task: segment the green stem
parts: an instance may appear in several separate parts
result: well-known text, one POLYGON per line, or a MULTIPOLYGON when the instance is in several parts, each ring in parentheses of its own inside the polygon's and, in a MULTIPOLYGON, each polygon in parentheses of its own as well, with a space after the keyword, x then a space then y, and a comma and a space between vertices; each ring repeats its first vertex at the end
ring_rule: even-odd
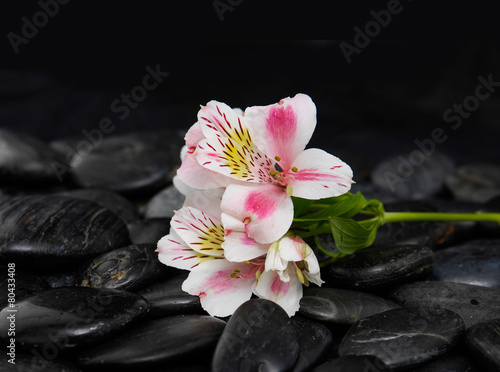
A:
POLYGON ((297 233, 299 234, 301 238, 306 238, 315 236, 319 234, 325 234, 330 233, 332 232, 330 227, 329 226, 303 233, 297 233))
POLYGON ((413 221, 471 221, 494 222, 500 223, 500 213, 450 213, 428 212, 385 212, 383 224, 394 222, 413 221))

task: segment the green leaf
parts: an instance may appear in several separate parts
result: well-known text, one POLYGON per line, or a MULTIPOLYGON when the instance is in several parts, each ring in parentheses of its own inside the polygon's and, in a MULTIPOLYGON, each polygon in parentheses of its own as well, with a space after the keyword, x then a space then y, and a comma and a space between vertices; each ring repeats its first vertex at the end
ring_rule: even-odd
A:
POLYGON ((361 226, 358 222, 348 219, 340 217, 330 217, 329 222, 334 240, 337 247, 342 253, 351 254, 360 249, 366 248, 372 244, 375 238, 378 227, 378 225, 374 225, 371 229, 361 226))
POLYGON ((313 202, 313 200, 310 200, 291 196, 294 208, 294 216, 297 217, 307 214, 309 207, 313 202))

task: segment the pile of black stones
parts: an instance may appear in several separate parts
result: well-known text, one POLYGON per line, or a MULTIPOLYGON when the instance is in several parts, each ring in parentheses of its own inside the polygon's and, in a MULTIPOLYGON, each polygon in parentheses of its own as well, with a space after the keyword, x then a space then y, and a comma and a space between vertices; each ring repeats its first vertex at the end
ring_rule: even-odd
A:
MULTIPOLYGON (((98 146, 85 148, 80 137, 44 142, 29 135, 0 129, 0 335, 3 345, 0 361, 1 371, 236 371, 470 371, 500 371, 500 229, 498 224, 467 222, 416 222, 394 223, 381 228, 373 246, 346 257, 322 270, 324 285, 305 288, 299 312, 291 318, 275 303, 255 297, 241 305, 231 317, 221 319, 209 316, 201 307, 199 299, 180 290, 188 272, 161 265, 155 252, 157 240, 168 233, 173 210, 181 208, 184 197, 172 186, 172 178, 180 162, 179 152, 183 144, 184 132, 168 131, 106 136, 98 146), (15 280, 15 298, 9 290, 12 276, 15 280), (9 350, 14 350, 15 364, 9 363, 9 350), (64 148, 80 149, 71 155, 64 148)), ((446 153, 434 152, 411 171, 401 174, 400 156, 387 157, 376 164, 361 155, 325 148, 353 166, 356 182, 352 191, 360 191, 368 198, 380 198, 388 211, 500 212, 500 166, 493 164, 458 164, 446 153)), ((321 237, 323 245, 332 251, 337 250, 330 235, 321 237)), ((317 250, 320 261, 329 258, 317 250)))

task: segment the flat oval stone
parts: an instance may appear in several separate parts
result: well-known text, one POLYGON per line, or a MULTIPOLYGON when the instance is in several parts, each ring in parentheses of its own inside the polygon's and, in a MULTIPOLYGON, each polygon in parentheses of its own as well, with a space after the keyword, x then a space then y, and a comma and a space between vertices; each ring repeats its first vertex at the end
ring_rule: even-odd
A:
POLYGON ((122 328, 145 314, 148 308, 147 302, 140 296, 132 293, 114 290, 89 288, 66 287, 46 290, 35 294, 16 302, 14 307, 8 307, 0 312, 0 338, 7 338, 7 330, 9 326, 8 315, 15 314, 16 320, 16 342, 21 345, 36 346, 54 345, 56 349, 63 349, 91 343, 122 328))
POLYGON ((500 167, 496 164, 472 163, 460 165, 454 172, 447 175, 445 181, 447 186, 452 192, 454 196, 457 200, 469 201, 483 203, 487 202, 495 197, 500 196, 500 167))
POLYGON ((138 220, 132 223, 128 224, 130 238, 133 244, 139 244, 148 243, 156 245, 160 239, 164 236, 169 234, 170 230, 170 218, 151 218, 147 219, 138 220))
POLYGON ((15 133, 4 129, 0 129, 0 179, 3 183, 7 182, 29 184, 34 182, 38 184, 43 183, 56 183, 64 181, 55 172, 54 166, 58 164, 62 165, 66 164, 63 158, 46 144, 33 136, 26 134, 15 133))
POLYGON ((15 275, 9 276, 8 267, 1 266, 0 279, 0 310, 9 304, 8 300, 9 288, 14 289, 13 293, 15 294, 15 300, 18 301, 32 294, 49 288, 49 285, 45 281, 35 274, 17 269, 12 273, 15 275))
POLYGON ((462 317, 465 323, 467 328, 484 321, 500 318, 500 289, 458 283, 429 281, 430 282, 415 282, 402 285, 390 293, 390 297, 396 302, 406 307, 423 306, 428 306, 447 309, 454 311, 462 317))
POLYGON ((339 356, 357 355, 372 355, 378 357, 389 367, 393 369, 417 365, 443 354, 454 347, 459 341, 465 329, 464 323, 460 316, 452 311, 446 309, 420 308, 400 308, 391 310, 362 319, 351 326, 344 338, 339 348, 339 356))
POLYGON ((145 218, 170 218, 174 216, 174 211, 178 210, 182 207, 184 202, 185 196, 176 189, 174 185, 170 185, 156 194, 150 199, 146 205, 144 214, 145 218))
POLYGON ((327 267, 322 276, 327 285, 356 289, 378 288, 382 286, 391 285, 414 279, 427 274, 432 268, 434 260, 434 253, 428 248, 419 246, 403 245, 392 247, 371 247, 357 251, 356 253, 344 257, 338 260, 334 264, 327 267))
POLYGON ((78 189, 57 193, 60 195, 73 197, 91 201, 112 211, 126 223, 131 223, 137 220, 139 220, 140 216, 136 206, 126 198, 117 193, 110 190, 100 189, 78 189))
POLYGON ((40 266, 51 266, 62 265, 74 262, 80 262, 84 259, 92 257, 117 247, 126 245, 129 241, 128 232, 125 224, 112 212, 92 202, 63 196, 51 195, 42 196, 14 197, 0 202, 0 256, 9 261, 21 261, 23 265, 40 266))
POLYGON ((85 188, 100 188, 109 189, 117 192, 131 194, 141 194, 154 192, 167 186, 171 179, 174 168, 180 162, 179 158, 180 150, 183 144, 182 138, 169 131, 160 131, 162 132, 140 133, 106 137, 86 156, 75 156, 71 161, 71 166, 76 183, 85 188))
POLYGON ((61 372, 81 372, 81 369, 76 364, 69 360, 56 357, 52 354, 53 350, 40 351, 32 348, 31 352, 23 351, 16 347, 14 364, 8 362, 9 358, 0 358, 0 370, 11 372, 36 372, 40 371, 61 372))
POLYGON ((441 250, 435 252, 435 263, 431 273, 428 278, 430 280, 461 283, 494 288, 500 288, 500 240, 479 240, 466 242, 460 245, 441 250))
POLYGON ((328 328, 321 324, 312 320, 306 318, 299 315, 296 315, 290 319, 297 333, 300 348, 300 353, 297 361, 293 369, 293 372, 303 372, 310 371, 312 367, 319 364, 329 349, 333 341, 333 337, 331 332, 328 328))
POLYGON ((389 368, 377 357, 369 355, 363 355, 359 356, 346 356, 330 360, 313 369, 312 372, 360 372, 365 371, 376 372, 389 371, 389 368))
POLYGON ((456 351, 455 350, 447 353, 429 362, 415 368, 410 371, 415 372, 480 372, 482 371, 477 364, 471 358, 464 355, 453 355, 456 351))
POLYGON ((393 302, 371 294, 350 290, 331 288, 309 288, 304 291, 303 296, 300 301, 300 307, 299 312, 308 317, 318 320, 325 321, 337 324, 352 324, 356 321, 363 318, 392 309, 401 307, 393 302))
POLYGON ((180 273, 170 278, 164 279, 156 283, 137 292, 147 300, 150 305, 148 316, 153 318, 184 314, 189 314, 193 313, 200 314, 205 314, 205 311, 202 309, 199 297, 191 295, 183 291, 181 287, 189 272, 183 269, 180 273))
POLYGON ((468 349, 473 357, 484 366, 487 370, 496 371, 500 370, 500 318, 498 319, 492 320, 474 325, 467 330, 465 341, 468 349))
POLYGON ((116 249, 96 257, 91 261, 81 266, 76 278, 76 286, 100 288, 108 288, 135 291, 164 277, 169 268, 158 261, 158 255, 155 251, 157 248, 155 244, 137 244, 116 249))
POLYGON ((93 370, 101 366, 107 368, 112 367, 129 368, 133 367, 142 368, 160 363, 163 367, 180 358, 199 358, 202 351, 213 349, 225 326, 225 322, 219 319, 204 315, 180 315, 160 319, 140 322, 112 338, 81 353, 78 358, 78 362, 86 369, 93 370))
POLYGON ((251 299, 241 305, 230 318, 214 352, 212 367, 212 372, 255 371, 286 371, 292 368, 295 364, 299 354, 299 343, 296 332, 286 312, 278 305, 271 301, 263 299, 251 299))

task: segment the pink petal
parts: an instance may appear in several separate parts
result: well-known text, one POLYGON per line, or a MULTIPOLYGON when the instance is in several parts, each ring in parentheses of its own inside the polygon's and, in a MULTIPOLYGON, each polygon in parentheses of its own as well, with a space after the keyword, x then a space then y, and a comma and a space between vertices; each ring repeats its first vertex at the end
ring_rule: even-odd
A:
POLYGON ((172 228, 170 234, 161 238, 158 244, 158 257, 159 261, 166 265, 180 269, 190 270, 198 265, 202 262, 215 259, 216 257, 198 253, 189 248, 185 242, 177 235, 172 228))
POLYGON ((353 174, 351 168, 345 163, 338 158, 322 150, 312 148, 304 151, 294 160, 293 165, 297 170, 297 172, 291 172, 289 182, 293 191, 292 195, 294 196, 313 200, 341 195, 349 191, 351 187, 353 174))
POLYGON ((266 254, 270 245, 266 244, 261 244, 250 238, 248 236, 245 231, 233 231, 226 232, 224 244, 223 242, 222 246, 224 250, 224 255, 227 260, 235 262, 239 262, 248 261, 266 254))
POLYGON ((214 256, 222 257, 224 252, 221 246, 224 240, 224 229, 220 221, 215 217, 190 207, 184 207, 175 213, 171 220, 171 227, 189 247, 200 254, 214 256))
POLYGON ((200 141, 205 138, 205 137, 202 131, 202 128, 198 122, 197 122, 190 127, 186 134, 184 138, 186 143, 186 147, 190 150, 193 151, 196 147, 199 141, 200 141))
POLYGON ((230 262, 224 259, 217 259, 205 262, 194 268, 182 285, 183 290, 193 295, 199 296, 202 307, 212 316, 225 317, 233 314, 237 308, 251 297, 252 293, 252 288, 255 282, 255 276, 239 277, 233 277, 236 269, 241 273, 245 273, 249 270, 250 264, 230 262))
POLYGON ((211 171, 199 165, 193 153, 188 152, 185 156, 182 162, 181 167, 177 170, 177 174, 182 182, 193 189, 204 190, 225 187, 231 182, 231 179, 219 173, 211 171))
POLYGON ((254 292, 258 297, 270 300, 278 304, 286 311, 289 316, 293 316, 300 307, 299 303, 303 293, 302 285, 293 269, 294 265, 288 265, 287 269, 290 280, 286 282, 282 281, 277 273, 273 271, 266 271, 262 273, 254 290, 254 292))
POLYGON ((248 236, 263 244, 269 244, 279 239, 288 231, 293 219, 293 205, 292 201, 283 188, 272 184, 244 185, 231 184, 227 187, 222 199, 221 208, 223 212, 232 215, 244 223, 248 236))
POLYGON ((295 97, 282 99, 280 102, 269 106, 252 107, 245 109, 245 116, 251 135, 258 147, 269 157, 273 159, 277 156, 282 159, 278 162, 283 170, 289 169, 292 165, 293 160, 302 152, 309 141, 316 126, 316 108, 310 97, 304 94, 297 94, 295 97))

